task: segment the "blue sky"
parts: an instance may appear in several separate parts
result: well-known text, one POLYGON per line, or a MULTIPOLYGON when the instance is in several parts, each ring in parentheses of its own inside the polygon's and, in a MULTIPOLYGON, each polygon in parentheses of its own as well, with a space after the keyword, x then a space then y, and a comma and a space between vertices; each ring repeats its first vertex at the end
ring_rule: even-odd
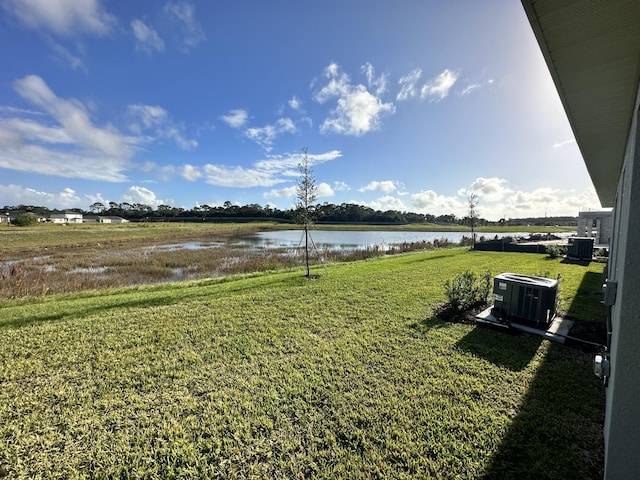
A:
POLYGON ((404 0, 245 1, 0 0, 0 206, 24 204, 86 209, 95 202, 124 202, 192 208, 197 205, 257 204, 289 209, 295 202, 295 181, 303 147, 308 148, 319 190, 318 202, 365 204, 373 208, 465 216, 469 191, 478 194, 480 216, 490 219, 577 214, 582 209, 600 207, 567 120, 520 3, 509 0, 466 1, 404 0))

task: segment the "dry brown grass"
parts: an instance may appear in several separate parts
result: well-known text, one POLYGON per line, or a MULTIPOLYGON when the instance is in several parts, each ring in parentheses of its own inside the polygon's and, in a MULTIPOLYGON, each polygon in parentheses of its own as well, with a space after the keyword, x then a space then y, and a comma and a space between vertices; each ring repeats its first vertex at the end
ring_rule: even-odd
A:
MULTIPOLYGON (((47 247, 38 249, 30 248, 14 252, 12 257, 0 265, 0 298, 4 300, 35 297, 52 294, 165 282, 199 279, 283 269, 294 268, 304 263, 302 249, 256 249, 229 241, 242 232, 230 230, 213 235, 194 236, 194 232, 175 232, 171 235, 154 237, 150 239, 134 238, 112 238, 105 241, 99 238, 89 241, 59 244, 49 243, 47 247)), ((364 259, 419 250, 425 250, 452 246, 445 240, 433 242, 418 242, 393 245, 386 249, 376 246, 354 251, 313 251, 311 258, 313 265, 364 259)))

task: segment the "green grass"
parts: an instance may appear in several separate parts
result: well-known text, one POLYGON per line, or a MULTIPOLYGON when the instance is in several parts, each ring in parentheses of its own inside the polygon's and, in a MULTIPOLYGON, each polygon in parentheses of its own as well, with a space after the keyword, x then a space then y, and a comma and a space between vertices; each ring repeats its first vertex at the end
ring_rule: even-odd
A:
POLYGON ((601 321, 595 296, 584 292, 586 278, 601 275, 602 264, 566 264, 537 255, 476 252, 454 249, 334 265, 316 271, 322 278, 311 282, 295 271, 46 297, 36 300, 8 302, 0 306, 0 458, 12 478, 556 478, 598 478, 602 467, 602 389, 591 371, 591 354, 524 335, 512 335, 461 324, 444 323, 433 316, 434 309, 445 300, 443 281, 464 270, 561 275, 561 308, 589 321, 601 321), (577 299, 594 308, 572 308, 577 299))

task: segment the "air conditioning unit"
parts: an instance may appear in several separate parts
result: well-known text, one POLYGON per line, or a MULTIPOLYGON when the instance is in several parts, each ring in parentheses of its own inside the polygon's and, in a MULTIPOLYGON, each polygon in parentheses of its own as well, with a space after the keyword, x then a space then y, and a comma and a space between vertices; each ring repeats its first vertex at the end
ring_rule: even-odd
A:
POLYGON ((589 237, 570 237, 568 240, 567 255, 571 257, 582 259, 586 259, 591 260, 593 255, 594 243, 594 239, 589 237))
POLYGON ((494 277, 494 288, 493 292, 494 304, 492 312, 497 318, 532 324, 546 329, 555 317, 558 285, 557 280, 547 278, 510 273, 503 273, 494 277))

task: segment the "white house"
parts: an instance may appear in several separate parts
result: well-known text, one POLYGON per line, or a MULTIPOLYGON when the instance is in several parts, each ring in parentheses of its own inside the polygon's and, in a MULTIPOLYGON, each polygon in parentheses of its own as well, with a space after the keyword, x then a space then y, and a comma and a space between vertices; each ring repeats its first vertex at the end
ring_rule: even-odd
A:
POLYGON ((129 220, 116 216, 100 216, 98 220, 102 223, 127 223, 130 221, 129 220))
POLYGON ((54 213, 50 214, 49 219, 52 223, 67 224, 76 224, 83 223, 83 215, 78 213, 70 212, 65 212, 63 213, 54 213))
POLYGON ((116 216, 104 216, 88 215, 83 218, 83 223, 128 223, 129 220, 116 216))
POLYGON ((636 0, 522 0, 523 6, 559 94, 587 168, 603 208, 613 207, 613 224, 604 300, 609 309, 607 324, 609 334, 607 354, 595 361, 596 370, 606 386, 606 406, 604 430, 605 450, 605 479, 640 479, 640 94, 640 1, 636 0))

